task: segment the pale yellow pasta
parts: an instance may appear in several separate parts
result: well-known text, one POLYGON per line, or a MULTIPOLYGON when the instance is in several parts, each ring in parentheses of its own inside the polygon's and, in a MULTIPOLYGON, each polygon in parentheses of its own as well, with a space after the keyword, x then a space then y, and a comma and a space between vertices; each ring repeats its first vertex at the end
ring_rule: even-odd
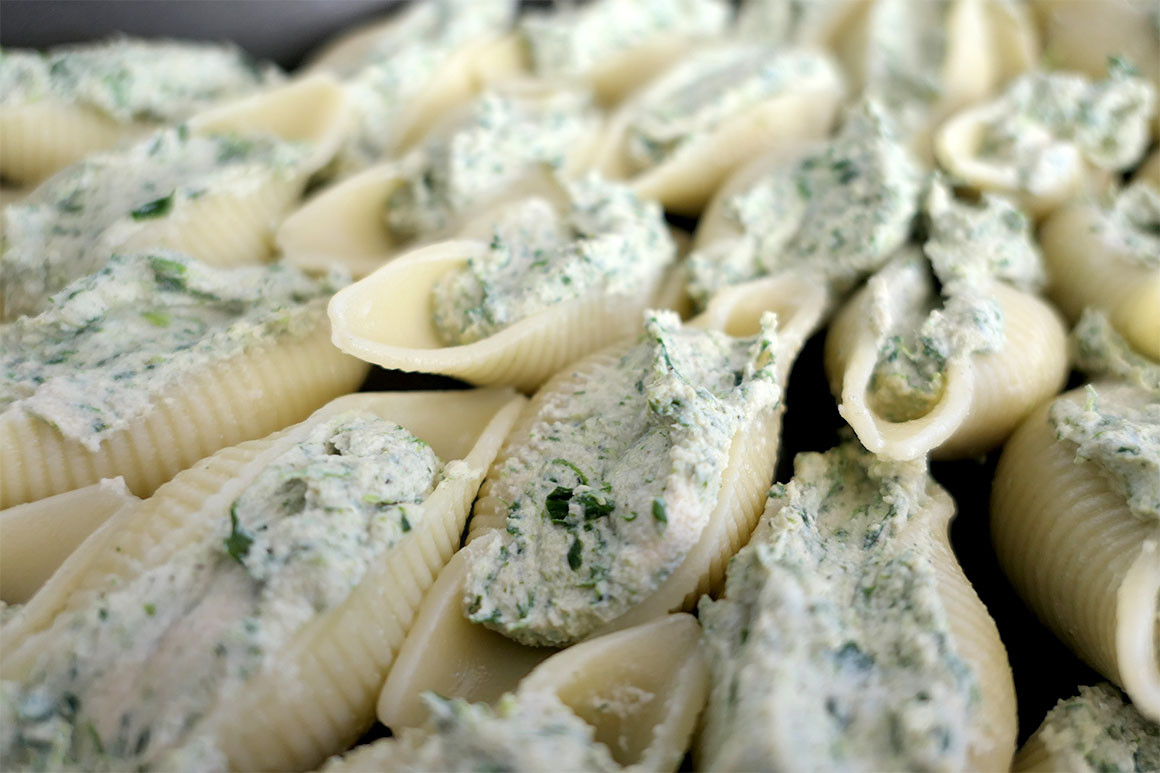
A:
MULTIPOLYGON (((625 102, 612 117, 594 164, 605 175, 613 179, 626 179, 640 196, 661 202, 667 210, 686 215, 697 215, 718 187, 738 166, 773 147, 804 140, 820 138, 830 131, 845 93, 843 80, 836 66, 818 53, 816 68, 806 74, 795 74, 786 89, 727 117, 654 165, 639 169, 629 155, 627 139, 631 124, 650 104, 659 102, 681 86, 681 81, 672 78, 678 68, 662 74, 625 102)), ((793 56, 808 57, 806 52, 789 52, 793 56)))
POLYGON ((837 315, 825 339, 825 366, 832 392, 840 398, 839 410, 868 450, 891 459, 913 459, 931 452, 935 458, 961 458, 979 455, 999 445, 1037 404, 1063 387, 1067 374, 1066 330, 1056 311, 1038 297, 996 282, 989 289, 1001 306, 1006 341, 998 351, 951 358, 947 363, 942 394, 926 414, 907 421, 891 421, 872 408, 868 394, 879 355, 876 335, 869 323, 873 296, 868 286, 855 295, 837 315))
MULTIPOLYGON (((1155 524, 1132 514, 1122 494, 1118 493, 1092 462, 1076 463, 1076 445, 1058 439, 1048 419, 1051 400, 1031 414, 1007 442, 997 468, 991 499, 991 529, 998 560, 1017 592, 1038 615, 1079 657, 1125 690, 1139 711, 1154 721, 1160 721, 1160 654, 1157 649, 1160 602, 1160 531, 1155 524)), ((1128 385, 1108 383, 1097 385, 1098 392, 1132 402, 1141 399, 1128 385)), ((1079 403, 1088 399, 1084 390, 1072 390, 1059 399, 1079 403)))
POLYGON ((24 199, 28 193, 27 189, 20 188, 0 187, 0 208, 8 206, 10 204, 18 203, 24 199))
POLYGON ((1089 305, 1107 312, 1114 327, 1141 353, 1160 361, 1160 262, 1150 265, 1133 258, 1133 249, 1109 217, 1107 208, 1090 200, 1078 200, 1057 210, 1043 222, 1039 235, 1049 279, 1047 294, 1073 323, 1089 305))
POLYGON ((1147 77, 1160 84, 1160 35, 1157 28, 1155 4, 1150 0, 1117 0, 1113 2, 1077 2, 1073 0, 1034 0, 1031 6, 1041 32, 1045 59, 1052 67, 1083 72, 1093 77, 1099 77, 1104 73, 1109 57, 1120 56, 1147 77))
MULTIPOLYGON (((472 701, 491 700, 514 688, 517 681, 554 650, 523 646, 494 631, 467 621, 462 612, 463 586, 470 550, 452 563, 419 609, 416 625, 399 653, 406 666, 390 673, 379 702, 379 718, 389 726, 415 725, 425 716, 419 696, 427 690, 472 701)), ((729 558, 746 542, 760 514, 776 460, 783 406, 782 402, 774 413, 741 429, 734 438, 716 506, 698 542, 675 571, 653 594, 595 634, 631 627, 680 609, 692 609, 701 595, 720 587, 729 558)), ((762 312, 772 310, 779 315, 776 358, 779 382, 784 384, 798 350, 821 323, 830 303, 827 290, 819 283, 789 274, 758 280, 726 289, 689 325, 722 330, 735 337, 757 334, 762 312)), ((493 530, 505 528, 506 506, 490 495, 491 483, 484 481, 469 524, 468 543, 493 530)), ((558 391, 567 391, 570 374, 563 371, 542 387, 513 428, 501 456, 531 430, 538 406, 558 391)), ((619 346, 585 359, 594 366, 619 356, 619 346)))
POLYGON ((257 348, 217 363, 165 388, 154 397, 151 407, 127 426, 106 438, 95 452, 38 418, 24 413, 17 405, 0 413, 0 509, 94 484, 103 478, 122 476, 130 490, 139 496, 148 496, 176 473, 222 447, 263 436, 302 419, 330 399, 357 388, 368 370, 365 364, 338 351, 329 341, 329 325, 321 319, 317 329, 306 336, 257 348))
POLYGON ((50 642, 70 611, 86 607, 100 593, 168 561, 173 554, 227 517, 231 502, 275 458, 325 420, 351 410, 368 411, 421 436, 444 461, 463 460, 466 468, 442 481, 421 505, 425 517, 414 517, 412 529, 374 563, 344 601, 306 623, 280 648, 268 654, 261 670, 246 680, 245 687, 198 720, 198 734, 208 736, 224 753, 233 769, 307 769, 345 748, 372 722, 374 699, 425 590, 455 550, 477 486, 524 400, 507 389, 440 393, 422 392, 351 395, 331 402, 305 422, 270 437, 228 448, 177 478, 142 505, 113 519, 68 560, 58 575, 5 630, 4 678, 20 680, 34 665, 40 642, 50 642))
MULTIPOLYGON (((345 266, 356 278, 366 276, 405 249, 439 238, 447 238, 462 227, 464 221, 502 202, 523 194, 528 184, 525 178, 538 176, 536 170, 530 170, 509 185, 487 193, 479 204, 457 213, 449 224, 435 233, 424 234, 416 240, 393 235, 385 220, 389 198, 408 181, 408 172, 402 160, 396 159, 366 169, 323 190, 308 200, 282 223, 275 236, 277 248, 286 261, 308 270, 322 270, 337 265, 345 266)), ((496 91, 527 105, 529 111, 548 106, 552 97, 562 93, 560 85, 520 80, 505 84, 496 91)), ((588 168, 599 136, 599 122, 593 117, 587 137, 568 148, 561 171, 566 176, 576 175, 588 168)), ((433 131, 429 141, 437 142, 440 136, 451 136, 471 119, 470 106, 452 114, 433 131)))
POLYGON ((123 509, 133 507, 140 501, 130 493, 121 478, 102 480, 92 485, 37 501, 0 510, 0 599, 9 604, 21 604, 27 602, 76 547, 113 515, 123 509))

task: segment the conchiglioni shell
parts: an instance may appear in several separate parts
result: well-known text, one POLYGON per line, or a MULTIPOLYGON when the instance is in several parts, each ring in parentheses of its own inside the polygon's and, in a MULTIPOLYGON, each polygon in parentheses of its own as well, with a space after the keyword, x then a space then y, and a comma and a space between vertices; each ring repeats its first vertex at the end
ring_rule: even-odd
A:
MULTIPOLYGON (((998 465, 991 498, 991 531, 999 562, 1020 596, 1074 652, 1104 676, 1123 687, 1138 710, 1154 721, 1160 721, 1160 665, 1155 645, 1160 607, 1160 528, 1136 516, 1093 463, 1075 463, 1075 445, 1057 439, 1047 419, 1051 401, 1034 412, 1008 440, 998 465)), ((1120 384, 1099 385, 1100 393, 1117 393, 1132 389, 1120 384)), ((1084 390, 1074 390, 1059 398, 1081 403, 1086 397, 1084 390)))
POLYGON ((1012 763, 1011 768, 1012 773, 1057 773, 1063 769, 1062 765, 1048 749, 1038 732, 1030 737, 1018 751, 1012 763))
POLYGON ((794 142, 824 137, 832 126, 845 93, 842 77, 835 65, 822 69, 815 79, 797 81, 789 91, 770 98, 724 121, 712 130, 651 168, 636 172, 626 150, 626 135, 635 112, 652 97, 657 88, 666 86, 663 75, 622 106, 610 122, 606 135, 596 155, 594 166, 611 179, 627 179, 638 196, 659 201, 667 210, 686 215, 697 215, 719 186, 740 164, 775 147, 794 142))
POLYGON ((60 169, 78 161, 88 154, 114 146, 121 141, 145 134, 156 127, 145 123, 121 123, 91 108, 50 99, 29 104, 13 106, 0 106, 0 176, 9 181, 23 185, 35 185, 60 169))
POLYGON ((636 46, 628 50, 611 55, 580 76, 580 80, 591 87, 602 105, 613 107, 678 62, 704 41, 686 35, 669 33, 636 46))
POLYGON ((268 438, 226 449, 174 481, 126 517, 119 516, 70 558, 63 571, 73 582, 36 597, 17 619, 23 630, 5 629, 8 652, 3 664, 6 678, 20 678, 34 661, 40 635, 51 636, 53 617, 88 604, 91 595, 165 561, 174 551, 211 528, 227 514, 229 505, 269 462, 327 418, 349 410, 365 410, 401 424, 427 441, 444 460, 463 459, 472 472, 444 480, 422 505, 427 516, 414 520, 414 529, 380 557, 343 603, 308 622, 287 644, 269 656, 274 659, 237 694, 216 704, 197 730, 210 733, 235 769, 307 769, 349 745, 373 720, 373 701, 423 594, 456 548, 475 490, 524 400, 506 389, 469 392, 358 394, 334 400, 304 423, 268 438))
POLYGON ((1150 18, 1149 0, 1137 2, 1092 3, 1068 0, 1034 0, 1031 6, 1039 24, 1047 60, 1055 68, 1082 72, 1096 79, 1106 74, 1108 59, 1113 56, 1121 56, 1145 76, 1160 84, 1160 39, 1157 35, 1154 17, 1150 18))
POLYGON ((982 454, 1001 443, 1040 401, 1060 391, 1067 377, 1066 331, 1057 311, 1037 297, 996 282, 991 288, 1002 309, 1006 339, 1000 351, 950 359, 947 365, 944 394, 924 417, 896 423, 876 414, 866 396, 879 354, 874 332, 869 326, 871 295, 865 287, 837 314, 825 342, 825 366, 832 392, 841 398, 839 410, 867 449, 888 459, 913 459, 930 453, 936 458, 963 458, 982 454))
MULTIPOLYGON (((399 662, 407 665, 389 674, 379 704, 379 718, 389 726, 418 726, 427 715, 418 696, 426 690, 471 701, 489 701, 514 688, 518 680, 554 650, 523 646, 497 632, 467 621, 462 612, 463 582, 471 551, 455 559, 421 606, 416 623, 400 651, 399 662)), ((681 609, 691 609, 703 592, 720 588, 728 559, 747 541, 763 506, 776 461, 783 403, 738 432, 733 440, 718 502, 697 545, 663 585, 642 603, 594 635, 630 627, 681 609)), ((691 325, 722 329, 734 337, 757 334, 762 311, 771 310, 778 312, 778 377, 783 385, 798 349, 822 321, 829 300, 824 287, 792 276, 758 280, 726 290, 691 325)), ((482 535, 505 527, 506 507, 492 495, 490 481, 483 482, 468 529, 468 543, 482 535)), ((499 459, 528 435, 540 405, 557 389, 566 390, 571 375, 563 371, 542 387, 514 425, 499 459)), ((616 358, 623 347, 617 346, 585 362, 616 358)))
POLYGON ((486 253, 487 242, 459 240, 425 246, 393 261, 333 296, 329 309, 336 345, 344 351, 385 368, 453 376, 477 384, 509 384, 529 392, 570 362, 639 330, 643 311, 653 298, 660 276, 633 295, 607 295, 598 290, 573 300, 561 302, 522 320, 478 342, 457 346, 445 346, 432 323, 431 289, 442 276, 466 264, 469 259, 486 253))
POLYGON ((1127 257, 1114 241, 1103 237, 1105 218, 1099 206, 1091 202, 1077 201, 1056 211, 1043 222, 1039 235, 1049 279, 1048 294, 1070 320, 1076 321, 1086 306, 1096 307, 1107 311, 1114 326, 1140 353, 1160 361, 1160 269, 1143 266, 1127 257))
POLYGON ((0 510, 0 599, 9 604, 22 604, 28 601, 77 546, 114 514, 124 508, 134 506, 140 501, 129 492, 122 478, 102 480, 95 484, 34 502, 0 510))
POLYGON ((146 498, 173 475, 220 448, 264 435, 301 420, 326 401, 357 388, 366 374, 367 365, 336 350, 329 340, 329 325, 321 319, 316 330, 300 338, 264 345, 206 367, 165 387, 153 400, 151 407, 125 427, 106 438, 95 453, 42 420, 15 407, 0 412, 0 509, 94 484, 103 478, 122 476, 131 492, 146 498))

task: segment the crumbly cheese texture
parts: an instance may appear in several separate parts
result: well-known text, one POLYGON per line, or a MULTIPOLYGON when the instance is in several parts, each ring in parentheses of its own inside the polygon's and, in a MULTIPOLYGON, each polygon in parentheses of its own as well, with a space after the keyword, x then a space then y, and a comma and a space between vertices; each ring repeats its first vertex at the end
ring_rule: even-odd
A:
POLYGON ((1060 177, 1071 173, 1077 154, 1095 167, 1113 171, 1125 170, 1140 159, 1149 143, 1151 118, 1156 104, 1155 87, 1120 64, 1113 64, 1106 79, 1094 82, 1080 75, 1060 72, 1034 71, 1019 77, 995 103, 991 118, 984 124, 976 152, 982 159, 1016 169, 1020 187, 1033 193, 1052 190, 1067 181, 1060 177))
POLYGON ((1029 220, 1008 200, 985 193, 977 204, 957 199, 941 180, 934 178, 925 201, 927 236, 921 254, 917 248, 907 249, 871 279, 871 326, 878 343, 879 354, 869 385, 869 402, 875 411, 891 422, 917 419, 930 411, 942 396, 948 364, 954 359, 1001 349, 1006 339, 1002 310, 989 288, 999 280, 1028 291, 1042 286, 1045 278, 1041 254, 1033 238, 1029 220))
POLYGON ((1123 496, 1131 513, 1146 521, 1160 521, 1160 394, 1135 389, 1129 394, 1106 390, 1101 394, 1099 386, 1087 385, 1085 402, 1062 399, 1055 400, 1049 412, 1049 421, 1059 439, 1074 444, 1076 463, 1092 462, 1114 489, 1123 496))
POLYGON ((919 165, 898 138, 891 121, 876 102, 865 101, 848 111, 839 134, 819 149, 796 161, 777 167, 748 189, 725 200, 722 214, 737 231, 737 237, 718 240, 689 256, 689 294, 701 306, 719 289, 762 276, 791 270, 816 274, 846 289, 880 266, 906 242, 919 207, 924 180, 919 165))
POLYGON ((814 45, 828 25, 849 4, 849 0, 742 0, 733 29, 734 34, 744 38, 757 40, 779 46, 794 44, 814 45))
POLYGON ((95 452, 103 440, 144 414, 170 385, 238 354, 312 333, 325 323, 326 302, 345 280, 337 275, 314 279, 292 266, 280 264, 219 270, 172 251, 112 256, 102 269, 69 285, 52 298, 48 309, 34 317, 23 317, 0 329, 0 411, 18 410, 45 421, 95 452))
POLYGON ((256 62, 235 46, 219 43, 118 38, 98 43, 59 47, 44 53, 10 49, 0 53, 0 107, 33 105, 50 101, 88 107, 119 123, 176 123, 219 101, 244 95, 282 79, 274 65, 256 62))
POLYGON ((0 256, 0 296, 5 320, 45 310, 50 297, 70 282, 98 270, 111 253, 160 221, 181 222, 190 206, 207 194, 235 193, 241 195, 301 174, 311 152, 308 143, 288 143, 272 137, 226 134, 206 136, 191 135, 183 126, 162 130, 147 139, 120 149, 91 156, 44 182, 25 199, 3 209, 3 247, 0 256))
POLYGON ((542 14, 530 13, 520 19, 519 30, 530 54, 533 70, 541 77, 581 77, 613 57, 665 38, 674 37, 701 39, 718 35, 723 32, 730 16, 729 6, 720 0, 598 0, 582 5, 542 14))
POLYGON ((270 672, 276 656, 307 623, 343 603, 382 554, 425 516, 422 504, 440 479, 441 462, 426 444, 397 425, 365 412, 350 412, 325 421, 271 461, 218 519, 172 551, 168 559, 94 595, 90 603, 55 620, 26 681, 3 683, 0 767, 50 770, 227 769, 226 760, 215 744, 213 721, 215 706, 241 691, 252 677, 270 672))
POLYGON ((460 345, 475 342, 554 305, 593 295, 640 295, 656 284, 663 269, 675 260, 676 249, 658 204, 639 199, 628 187, 590 175, 576 182, 559 181, 567 199, 567 208, 561 213, 547 198, 533 197, 516 202, 498 215, 487 252, 441 278, 432 289, 432 316, 436 331, 447 345, 460 345))
POLYGON ((1160 271, 1160 189, 1146 181, 1138 181, 1126 187, 1101 207, 1102 218, 1097 225, 1098 231, 1108 244, 1114 247, 1117 253, 1133 264, 1142 268, 1160 271))
POLYGON ((430 713, 427 724, 422 728, 404 729, 397 737, 377 742, 374 759, 377 766, 394 771, 441 771, 535 773, 539 771, 591 771, 595 773, 613 773, 622 769, 612 758, 607 747, 595 740, 593 728, 569 710, 554 694, 546 693, 506 694, 493 709, 485 704, 471 704, 460 699, 450 700, 427 693, 422 697, 430 713))
POLYGON ((1059 702, 1048 714, 1036 735, 1052 756, 1052 760, 1064 769, 1078 773, 1102 773, 1106 771, 1160 771, 1160 726, 1141 715, 1115 687, 1106 682, 1097 685, 1079 687, 1079 695, 1059 702))
POLYGON ((1108 376, 1131 383, 1160 397, 1160 364, 1137 353, 1131 346, 1112 326, 1105 312, 1089 308, 1084 311, 1070 336, 1071 357, 1076 368, 1091 376, 1108 376))
POLYGON ((497 37, 509 28, 515 15, 515 0, 426 0, 410 4, 400 12, 394 24, 383 31, 363 57, 339 69, 337 74, 344 79, 355 117, 355 126, 341 153, 338 165, 343 172, 354 171, 392 154, 396 150, 402 119, 426 91, 448 58, 466 46, 497 37))
POLYGON ((700 612, 713 683, 707 708, 703 766, 711 770, 963 770, 980 688, 976 676, 952 644, 946 608, 939 597, 929 541, 933 538, 929 518, 931 480, 922 461, 894 463, 879 460, 851 440, 828 452, 799 454, 791 483, 774 487, 756 533, 729 565, 724 598, 701 601, 700 612))
POLYGON ((634 106, 626 128, 625 145, 627 156, 638 171, 647 170, 679 154, 685 149, 696 144, 724 122, 765 101, 792 91, 804 80, 813 80, 830 71, 833 66, 824 54, 804 49, 775 51, 764 45, 740 44, 696 51, 648 86, 634 106))
POLYGON ((590 140, 598 125, 598 117, 587 91, 562 90, 550 96, 535 99, 497 92, 486 92, 475 101, 465 121, 437 135, 399 161, 398 172, 403 181, 387 201, 384 212, 386 226, 397 239, 403 240, 429 235, 445 229, 470 208, 479 205, 543 165, 556 169, 562 168, 575 147, 590 140))
POLYGON ((733 339, 722 332, 683 328, 674 311, 646 313, 644 336, 622 355, 600 354, 572 374, 567 386, 543 402, 526 439, 510 449, 490 473, 491 495, 507 505, 506 529, 476 539, 465 589, 464 608, 467 616, 523 643, 561 645, 577 641, 645 599, 668 578, 698 541, 718 501, 732 443, 737 432, 778 406, 782 394, 774 370, 775 321, 771 313, 762 318, 760 335, 733 339))

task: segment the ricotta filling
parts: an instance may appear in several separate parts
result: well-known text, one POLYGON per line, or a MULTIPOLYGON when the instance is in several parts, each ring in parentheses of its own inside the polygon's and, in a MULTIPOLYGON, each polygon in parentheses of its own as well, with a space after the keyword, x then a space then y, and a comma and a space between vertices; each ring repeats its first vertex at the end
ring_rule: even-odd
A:
POLYGON ((1160 271, 1160 190, 1147 182, 1135 182, 1119 192, 1109 204, 1101 209, 1103 220, 1100 226, 1109 243, 1115 246, 1117 252, 1133 264, 1142 268, 1160 271))
POLYGON ((65 287, 42 313, 0 327, 0 411, 19 410, 46 422, 95 453, 102 441, 146 412, 170 384, 256 347, 313 333, 325 322, 326 302, 344 281, 338 275, 315 279, 290 266, 279 264, 228 269, 213 268, 178 253, 161 251, 112 256, 102 269, 65 287))
POLYGON ((395 238, 402 241, 435 233, 448 227, 458 216, 545 164, 554 169, 562 169, 575 147, 589 140, 599 121, 588 93, 579 91, 561 91, 546 98, 532 99, 489 91, 476 100, 465 123, 435 137, 400 161, 398 173, 403 182, 387 200, 384 215, 386 226, 395 238))
POLYGON ((663 269, 675 260, 676 250, 658 204, 641 200, 626 187, 591 175, 577 182, 559 181, 569 202, 564 213, 545 198, 531 197, 510 206, 498 216, 487 252, 441 278, 432 289, 432 319, 437 332, 446 345, 471 344, 559 303, 590 296, 640 295, 654 285, 663 269))
POLYGON ((375 761, 397 771, 472 770, 519 771, 575 770, 613 773, 622 769, 613 759, 606 746, 595 740, 593 728, 573 713, 551 693, 506 694, 493 709, 485 704, 471 704, 460 699, 450 700, 427 693, 422 697, 431 715, 425 728, 404 729, 397 738, 379 742, 387 755, 376 755, 375 761))
POLYGON ((946 21, 952 4, 925 0, 875 0, 866 14, 865 57, 860 63, 863 93, 881 103, 908 135, 918 130, 930 120, 932 109, 944 95, 944 87, 941 77, 945 64, 947 48, 946 21))
POLYGON ((901 422, 923 417, 936 405, 944 392, 947 367, 952 360, 1001 349, 1006 339, 1002 309, 989 288, 998 280, 1028 289, 1041 287, 1045 280, 1041 254, 1032 237, 1028 219, 1006 199, 985 194, 977 204, 956 199, 948 187, 937 178, 932 181, 925 205, 928 235, 921 254, 917 248, 907 249, 870 280, 870 326, 878 341, 878 357, 868 385, 868 401, 871 409, 888 421, 901 422))
POLYGON ((730 15, 729 6, 719 0, 598 0, 579 7, 572 7, 549 14, 529 14, 520 19, 520 32, 530 54, 533 70, 542 77, 573 77, 582 76, 616 56, 664 37, 706 38, 723 33, 730 15))
POLYGON ((1103 311, 1089 308, 1084 311, 1072 332, 1070 338, 1071 356, 1076 368, 1092 376, 1107 375, 1133 384, 1160 397, 1160 365, 1134 351, 1129 343, 1116 331, 1103 311))
POLYGON ((767 100, 783 94, 829 70, 831 66, 824 55, 804 50, 771 51, 764 45, 734 45, 696 52, 662 76, 658 82, 646 90, 634 108, 626 129, 625 145, 627 156, 639 172, 651 168, 680 153, 726 121, 767 100))
POLYGON ((841 14, 849 0, 742 0, 733 29, 740 36, 778 46, 798 44, 806 45, 815 44, 823 37, 822 33, 833 20, 841 14))
POLYGON ((117 122, 176 123, 217 102, 243 95, 281 80, 280 72, 272 65, 256 62, 236 46, 218 43, 117 38, 100 43, 59 47, 46 52, 11 50, 0 52, 0 102, 5 107, 31 105, 50 100, 88 107, 117 122))
POLYGON ((700 611, 713 683, 707 713, 705 766, 709 769, 961 770, 966 763, 971 723, 979 702, 977 677, 953 645, 947 612, 939 596, 929 541, 930 479, 922 462, 896 463, 881 461, 850 440, 827 452, 798 454, 791 483, 772 487, 768 507, 750 543, 731 560, 722 600, 701 600, 700 611))
POLYGON ((994 103, 989 118, 984 124, 976 152, 981 159, 1015 170, 1020 188, 1034 193, 1053 190, 1067 182, 1075 167, 1077 155, 1098 168, 1114 171, 1123 170, 1139 159, 1149 143, 1151 118, 1156 102, 1155 88, 1116 59, 1112 61, 1107 79, 1093 83, 1083 76, 1068 73, 1036 71, 1025 74, 1012 83, 1002 97, 994 103))
POLYGON ((465 587, 464 610, 467 617, 528 645, 561 645, 575 642, 644 600, 670 576, 698 541, 715 508, 735 434, 780 403, 781 394, 773 360, 776 324, 772 314, 764 315, 758 336, 734 339, 721 332, 682 327, 674 311, 647 312, 644 335, 623 354, 590 359, 559 392, 543 402, 526 439, 511 449, 490 475, 491 495, 507 505, 506 529, 475 539, 465 587))
POLYGON ((703 307, 717 290, 762 276, 792 270, 814 273, 847 288, 881 265, 908 240, 924 182, 919 165, 898 137, 879 104, 866 100, 847 112, 842 128, 833 140, 801 159, 775 168, 746 190, 725 200, 722 215, 739 232, 735 238, 722 239, 693 253, 688 260, 688 292, 698 305, 703 307))
POLYGON ((1079 695, 1059 702, 1048 714, 1036 735, 1057 763, 1080 773, 1096 773, 1115 770, 1136 771, 1160 770, 1160 726, 1143 717, 1115 687, 1107 682, 1093 686, 1079 686, 1079 695))
POLYGON ((1142 520, 1160 522, 1160 394, 1137 393, 1138 399, 1122 398, 1111 392, 1100 393, 1095 386, 1086 386, 1087 399, 1082 403, 1060 398, 1053 403, 1049 413, 1049 421, 1059 439, 1068 441, 1076 445, 1075 462, 1093 462, 1113 489, 1123 496, 1130 511, 1142 520))
POLYGON ((171 769, 178 762, 195 769, 228 767, 214 744, 213 709, 241 690, 249 679, 272 668, 274 657, 307 622, 343 603, 378 558, 424 517, 422 504, 440 479, 442 465, 429 446, 399 426, 366 412, 350 412, 326 421, 277 457, 245 488, 222 517, 176 548, 167 560, 97 594, 91 603, 56 620, 27 682, 3 682, 4 731, 0 735, 2 767, 120 770, 139 768, 171 769))
POLYGON ((427 0, 407 6, 393 25, 385 29, 366 55, 338 70, 352 101, 357 125, 343 150, 342 163, 351 171, 368 165, 394 151, 407 108, 428 89, 440 69, 457 50, 471 43, 497 37, 508 29, 516 12, 514 0, 427 0))
POLYGON ((302 173, 302 167, 311 154, 307 143, 289 143, 273 138, 227 134, 207 136, 190 135, 183 125, 158 132, 150 138, 121 149, 91 156, 47 180, 21 202, 3 208, 4 243, 0 258, 0 297, 6 319, 45 310, 49 297, 70 282, 99 269, 112 251, 161 220, 180 221, 187 207, 209 193, 247 193, 302 173))

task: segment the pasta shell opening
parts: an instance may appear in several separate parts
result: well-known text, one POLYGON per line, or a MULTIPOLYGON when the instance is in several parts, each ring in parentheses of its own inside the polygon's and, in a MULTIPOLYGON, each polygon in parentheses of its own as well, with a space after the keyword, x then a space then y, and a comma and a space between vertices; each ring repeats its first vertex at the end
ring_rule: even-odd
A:
POLYGON ((96 111, 82 106, 45 100, 32 104, 13 107, 0 105, 0 144, 5 150, 0 156, 0 174, 8 181, 27 186, 35 185, 59 170, 82 159, 86 155, 113 146, 118 142, 148 132, 151 127, 140 124, 120 124, 96 111))
POLYGON ((1126 574, 1117 593, 1117 606, 1116 655, 1125 690, 1138 710, 1154 722, 1160 722, 1160 542, 1154 539, 1145 542, 1126 574))

